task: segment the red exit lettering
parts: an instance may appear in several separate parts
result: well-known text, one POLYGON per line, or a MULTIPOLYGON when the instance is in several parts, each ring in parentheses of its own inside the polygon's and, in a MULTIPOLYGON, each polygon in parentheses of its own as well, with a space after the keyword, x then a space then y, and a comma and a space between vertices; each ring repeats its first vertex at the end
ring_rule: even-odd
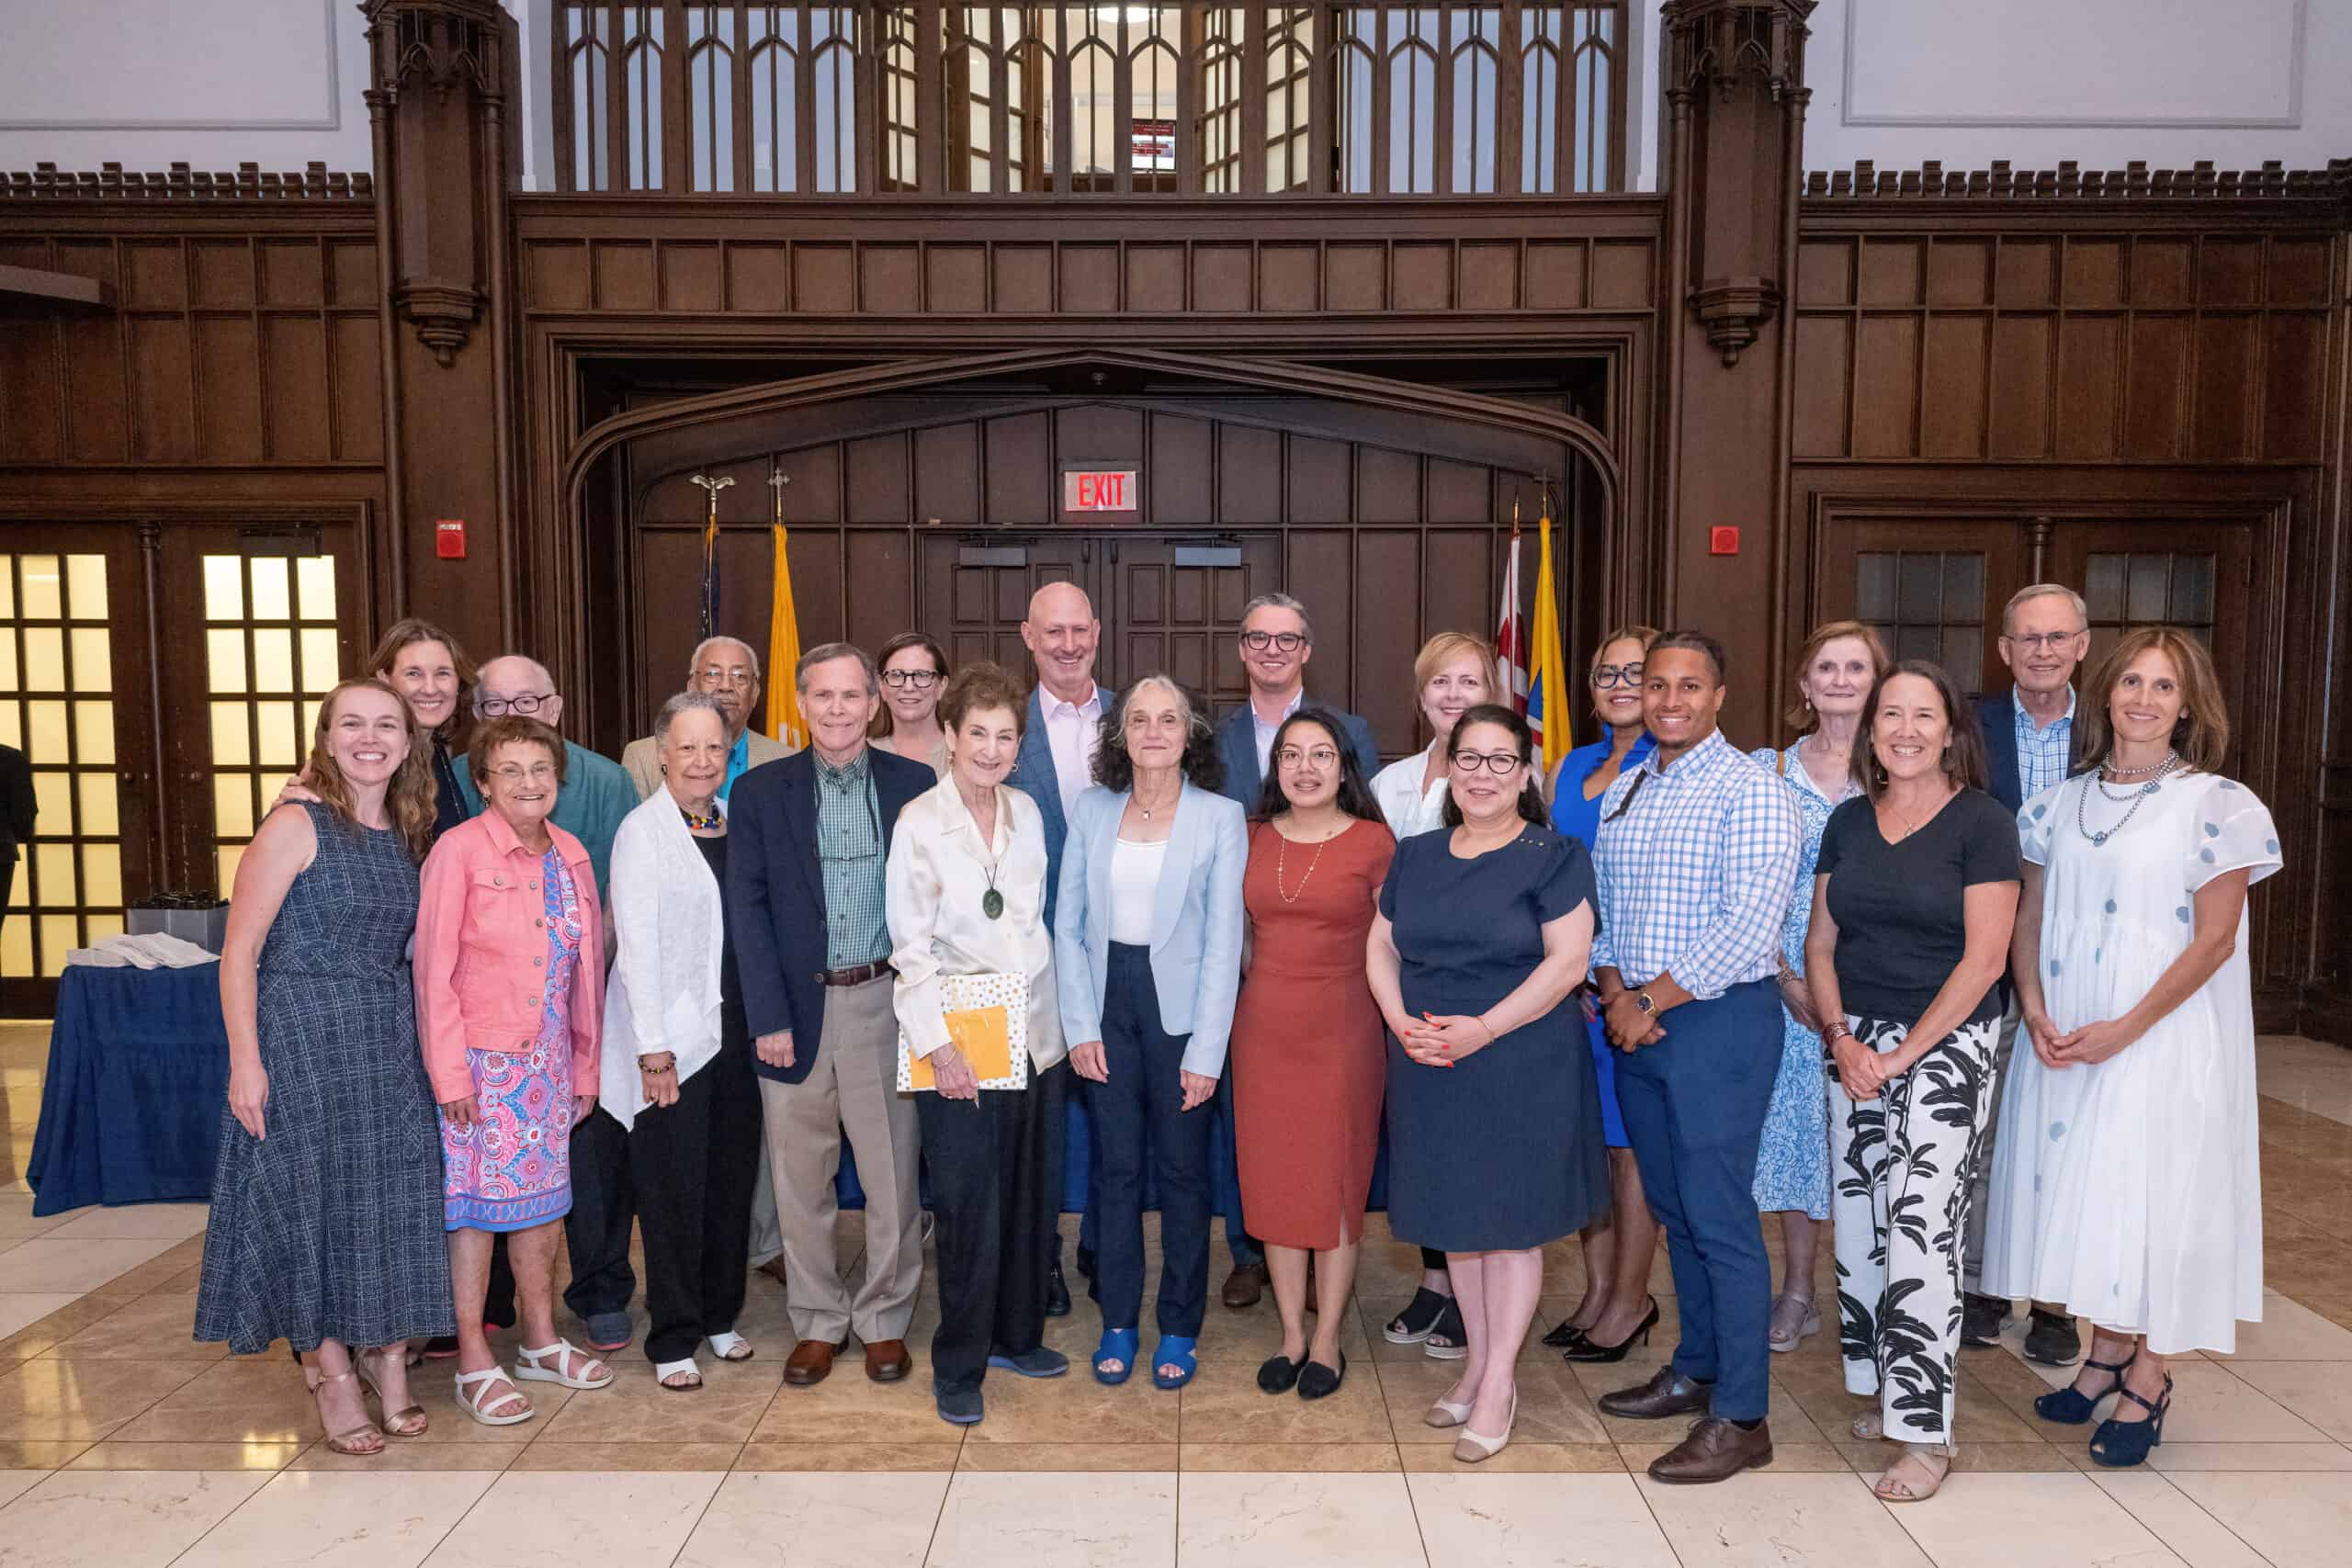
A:
POLYGON ((1070 470, 1064 473, 1063 502, 1065 513, 1135 512, 1137 508, 1139 471, 1136 470, 1070 470))

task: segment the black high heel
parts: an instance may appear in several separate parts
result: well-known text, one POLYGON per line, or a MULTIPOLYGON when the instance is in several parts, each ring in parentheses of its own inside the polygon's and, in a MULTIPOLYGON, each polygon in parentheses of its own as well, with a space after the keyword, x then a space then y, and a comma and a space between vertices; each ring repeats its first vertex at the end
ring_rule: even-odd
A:
POLYGON ((1636 1341, 1645 1346, 1652 1331, 1660 1320, 1660 1306, 1655 1297, 1649 1297, 1647 1314, 1623 1340, 1612 1346, 1600 1344, 1588 1337, 1581 1337, 1578 1342, 1563 1352, 1563 1359, 1571 1363, 1584 1364, 1614 1363, 1624 1359, 1636 1341))
POLYGON ((2084 1368, 2114 1373, 2114 1387, 2087 1396, 2071 1385, 2037 1397, 2034 1404, 2037 1414, 2044 1420, 2064 1425, 2082 1425, 2091 1421, 2098 1402, 2109 1393, 2121 1390, 2128 1363, 2109 1363, 2089 1359, 2083 1363, 2084 1368))
POLYGON ((2169 1408, 2174 1384, 2173 1377, 2168 1372, 2159 1399, 2153 1404, 2131 1388, 2119 1385, 2120 1398, 2132 1401, 2149 1413, 2146 1420, 2127 1423, 2111 1417, 2098 1427, 2088 1448, 2093 1461, 2107 1468, 2129 1468, 2143 1463, 2154 1448, 2161 1445, 2163 1426, 2169 1408))
POLYGON ((1574 1348, 1587 1340, 1587 1331, 1568 1320, 1564 1320, 1543 1337, 1542 1342, 1547 1347, 1565 1349, 1574 1348))

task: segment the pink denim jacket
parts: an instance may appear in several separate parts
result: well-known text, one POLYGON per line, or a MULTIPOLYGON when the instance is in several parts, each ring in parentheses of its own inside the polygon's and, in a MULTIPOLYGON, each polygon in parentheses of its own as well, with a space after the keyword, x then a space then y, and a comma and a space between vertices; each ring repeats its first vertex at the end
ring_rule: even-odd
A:
MULTIPOLYGON (((466 1050, 526 1051, 540 1033, 548 941, 539 856, 530 852, 496 811, 487 811, 442 834, 423 864, 421 904, 414 938, 413 968, 417 1019, 423 1055, 436 1101, 446 1103, 475 1093, 466 1050)), ((570 1010, 574 1093, 594 1093, 599 1080, 602 1002, 605 989, 603 920, 591 859, 577 837, 549 823, 552 842, 571 872, 577 890, 582 937, 571 977, 570 1010)))

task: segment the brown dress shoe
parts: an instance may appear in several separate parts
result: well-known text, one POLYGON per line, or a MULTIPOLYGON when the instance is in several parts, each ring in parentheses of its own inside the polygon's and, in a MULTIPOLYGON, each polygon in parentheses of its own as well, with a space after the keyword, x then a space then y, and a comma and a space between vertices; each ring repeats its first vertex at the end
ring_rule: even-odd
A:
POLYGON ((911 1357, 902 1338, 865 1344, 865 1371, 870 1381, 885 1383, 899 1381, 908 1375, 912 1366, 911 1357))
POLYGON ((1261 1299, 1271 1279, 1263 1263, 1238 1265, 1222 1286, 1221 1300, 1225 1307, 1238 1310, 1255 1306, 1261 1299))
POLYGON ((1649 1464, 1647 1472, 1657 1482, 1670 1483, 1707 1483, 1724 1481, 1744 1470, 1770 1464, 1774 1455, 1768 1422, 1760 1422, 1754 1430, 1744 1430, 1728 1419, 1708 1416, 1695 1422, 1681 1443, 1649 1464))
POLYGON ((1602 1395, 1596 1404, 1604 1415, 1634 1419, 1657 1419, 1707 1411, 1711 1405, 1712 1388, 1683 1377, 1669 1363, 1659 1368, 1647 1382, 1635 1388, 1617 1391, 1602 1395))
POLYGON ((822 1382, 830 1373, 834 1359, 847 1349, 849 1341, 845 1338, 838 1343, 809 1339, 798 1341, 786 1362, 784 1377, 786 1382, 797 1386, 811 1386, 822 1382))

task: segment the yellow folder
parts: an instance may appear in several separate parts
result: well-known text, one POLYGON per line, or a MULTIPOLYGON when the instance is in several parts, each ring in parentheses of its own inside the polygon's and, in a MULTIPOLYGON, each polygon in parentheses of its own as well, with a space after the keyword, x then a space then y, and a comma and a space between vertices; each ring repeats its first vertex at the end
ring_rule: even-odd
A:
MULTIPOLYGON (((1011 1078, 1013 1075, 1008 1008, 1000 1005, 944 1012, 942 1016, 953 1042, 981 1083, 1011 1078)), ((937 1086, 932 1062, 928 1056, 910 1056, 910 1087, 916 1091, 935 1089, 937 1086)))

